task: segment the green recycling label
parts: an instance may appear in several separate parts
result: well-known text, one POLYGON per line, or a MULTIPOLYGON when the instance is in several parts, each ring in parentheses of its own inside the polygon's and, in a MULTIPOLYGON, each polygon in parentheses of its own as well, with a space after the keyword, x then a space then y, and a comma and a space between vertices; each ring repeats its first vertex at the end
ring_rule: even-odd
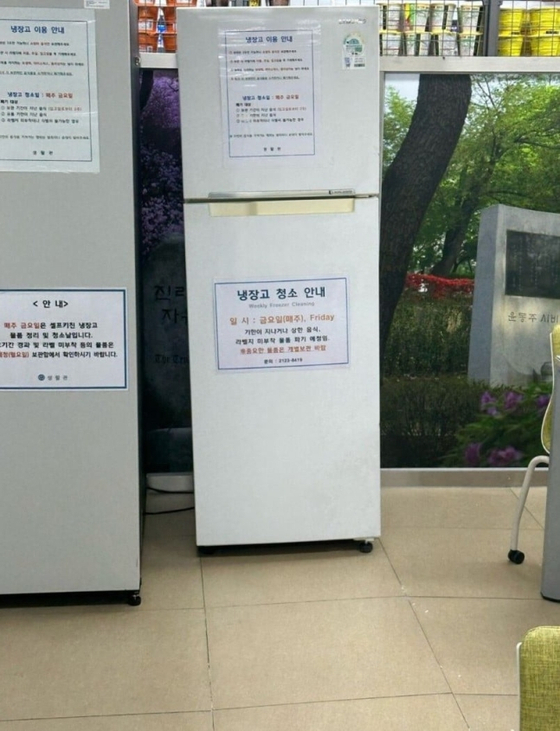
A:
POLYGON ((363 41, 360 35, 353 33, 345 38, 343 46, 343 64, 344 68, 352 69, 365 67, 365 49, 363 41))

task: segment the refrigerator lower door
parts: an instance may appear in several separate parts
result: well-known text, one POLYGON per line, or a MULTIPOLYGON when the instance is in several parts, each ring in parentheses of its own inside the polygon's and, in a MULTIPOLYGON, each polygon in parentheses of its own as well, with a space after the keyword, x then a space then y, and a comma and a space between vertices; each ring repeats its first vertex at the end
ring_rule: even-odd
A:
POLYGON ((333 201, 335 208, 316 209, 313 201, 224 204, 195 203, 185 206, 190 361, 193 414, 194 468, 197 544, 203 546, 373 538, 380 534, 378 352, 378 198, 333 201), (257 290, 259 300, 251 300, 257 290))

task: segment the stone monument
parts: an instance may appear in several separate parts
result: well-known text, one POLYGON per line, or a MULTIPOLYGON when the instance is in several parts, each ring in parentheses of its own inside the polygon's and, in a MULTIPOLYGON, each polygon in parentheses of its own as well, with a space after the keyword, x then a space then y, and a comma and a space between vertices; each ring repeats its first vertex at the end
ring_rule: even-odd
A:
POLYGON ((484 381, 494 385, 525 385, 531 382, 550 379, 552 371, 549 341, 549 335, 553 327, 560 322, 560 214, 541 212, 501 205, 495 205, 483 211, 480 219, 468 372, 470 379, 484 381))

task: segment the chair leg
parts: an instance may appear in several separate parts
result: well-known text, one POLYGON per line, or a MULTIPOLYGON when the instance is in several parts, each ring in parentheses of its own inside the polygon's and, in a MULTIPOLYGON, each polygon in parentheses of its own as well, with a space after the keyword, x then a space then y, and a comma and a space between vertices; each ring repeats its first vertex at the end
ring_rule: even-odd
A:
POLYGON ((508 555, 509 560, 514 563, 519 564, 523 562, 525 555, 520 551, 518 551, 518 544, 520 523, 527 498, 530 487, 531 481, 534 471, 539 464, 549 464, 549 457, 545 455, 541 455, 532 459, 527 468, 521 490, 518 500, 516 512, 513 520, 511 533, 510 548, 508 555))

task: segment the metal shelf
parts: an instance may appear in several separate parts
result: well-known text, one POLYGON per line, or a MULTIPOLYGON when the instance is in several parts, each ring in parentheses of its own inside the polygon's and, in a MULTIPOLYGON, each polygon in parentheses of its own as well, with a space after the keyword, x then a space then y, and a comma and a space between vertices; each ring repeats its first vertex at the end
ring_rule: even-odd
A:
MULTIPOLYGON (((431 57, 381 56, 380 61, 380 68, 383 73, 436 73, 440 74, 451 73, 560 73, 560 56, 551 57, 431 57)), ((173 53, 140 53, 140 66, 145 69, 177 69, 177 55, 173 53)))
POLYGON ((380 67, 382 72, 389 73, 435 73, 439 74, 456 73, 560 73, 560 57, 508 57, 504 56, 490 57, 410 57, 400 56, 388 57, 380 57, 380 67))

